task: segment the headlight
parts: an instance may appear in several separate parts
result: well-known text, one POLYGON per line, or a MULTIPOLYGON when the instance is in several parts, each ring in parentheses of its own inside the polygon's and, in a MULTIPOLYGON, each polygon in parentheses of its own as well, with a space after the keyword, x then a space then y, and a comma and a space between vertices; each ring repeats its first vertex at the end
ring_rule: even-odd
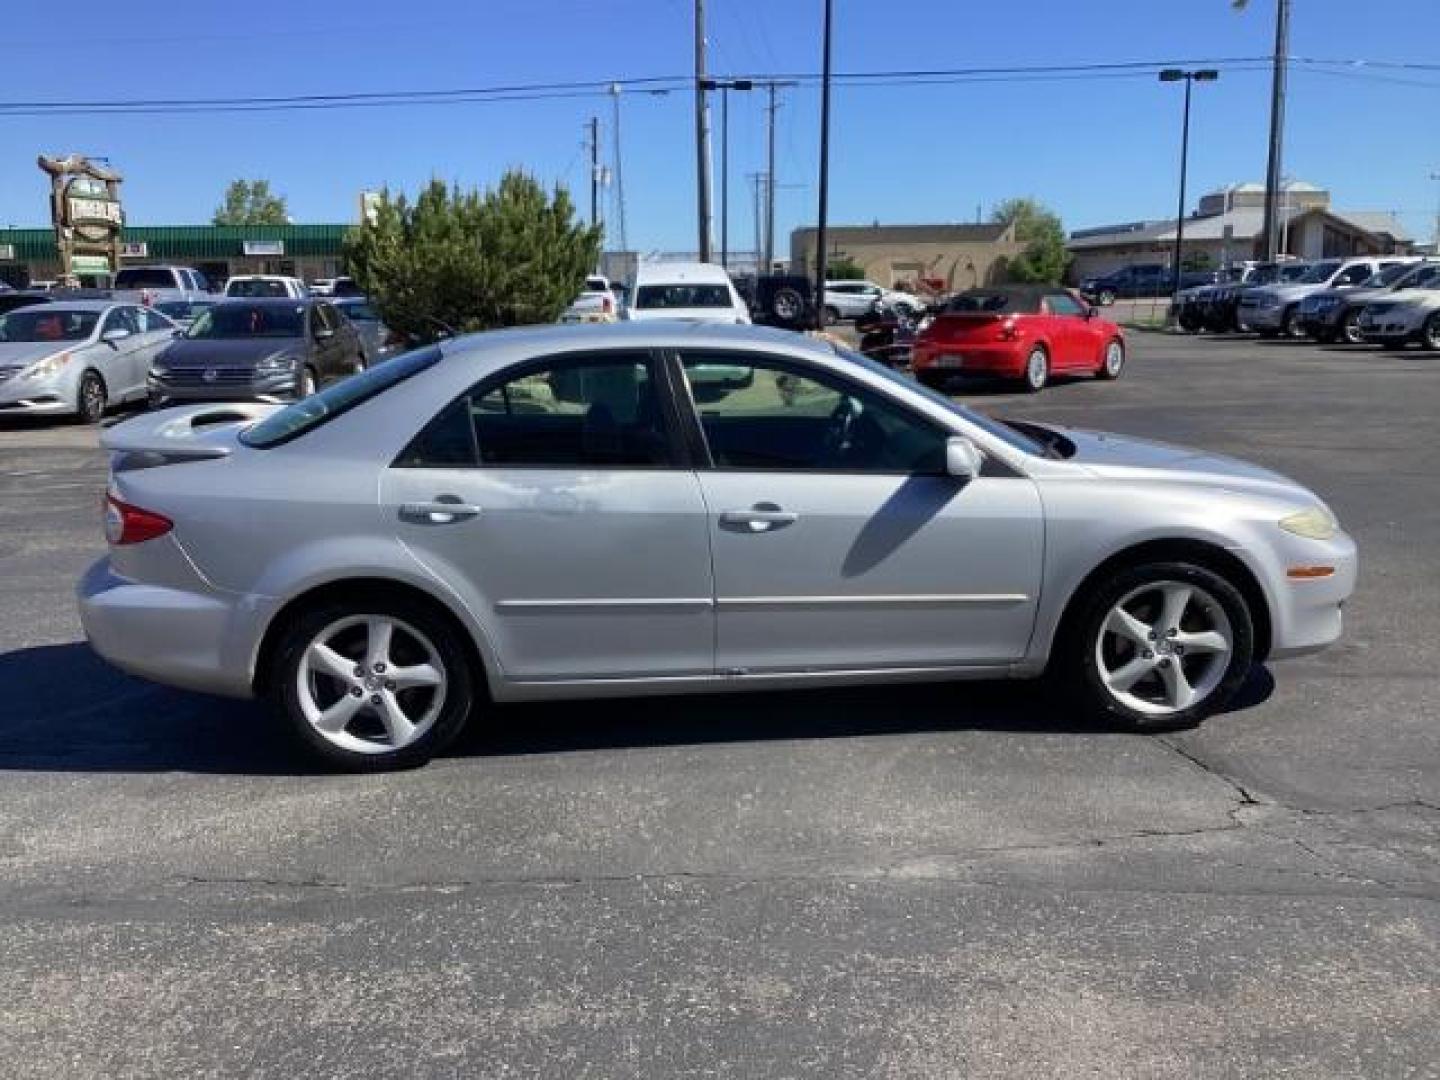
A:
POLYGON ((293 371, 296 365, 296 357, 286 355, 262 358, 256 365, 256 372, 264 374, 273 374, 293 371))
POLYGON ((1295 535, 1310 539, 1325 540, 1333 538, 1339 529, 1338 521, 1325 507, 1317 505, 1303 511, 1287 516, 1278 522, 1280 528, 1295 535))
POLYGON ((30 379, 45 379, 53 376, 69 363, 72 358, 71 353, 65 352, 49 357, 31 365, 21 373, 21 378, 30 379))

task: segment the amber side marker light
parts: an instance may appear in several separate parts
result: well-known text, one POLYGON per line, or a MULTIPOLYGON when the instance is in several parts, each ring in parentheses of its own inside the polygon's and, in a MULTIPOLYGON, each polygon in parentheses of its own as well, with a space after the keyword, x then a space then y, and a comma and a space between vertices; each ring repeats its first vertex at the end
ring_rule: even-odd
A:
POLYGON ((1309 580, 1327 578, 1334 575, 1336 567, 1325 565, 1313 565, 1311 566, 1295 566, 1287 569, 1287 578, 1301 580, 1309 580))

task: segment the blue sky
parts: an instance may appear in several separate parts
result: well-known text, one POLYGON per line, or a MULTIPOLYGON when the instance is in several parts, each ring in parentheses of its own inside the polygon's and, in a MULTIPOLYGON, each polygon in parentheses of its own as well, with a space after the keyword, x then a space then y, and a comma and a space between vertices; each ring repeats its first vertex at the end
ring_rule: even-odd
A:
MULTIPOLYGON (((692 68, 689 0, 345 0, 155 3, 89 5, 73 29, 48 1, 6 0, 0 102, 209 97, 450 88, 684 74, 692 68)), ((432 176, 487 186, 509 165, 569 184, 582 205, 588 200, 582 126, 593 113, 609 126, 608 99, 567 100, 193 116, 0 116, 0 225, 45 223, 45 178, 33 163, 37 152, 106 154, 126 175, 127 216, 134 225, 207 221, 229 179, 268 177, 299 221, 351 220, 360 189, 385 185, 410 192, 432 176)), ((1057 208, 1070 228, 1173 214, 1181 91, 1145 78, 838 88, 833 100, 831 221, 844 224, 966 220, 1011 195, 1035 195, 1057 208)), ((836 0, 835 69, 853 71, 1264 56, 1272 45, 1274 0, 1256 0, 1241 14, 1225 0, 1045 0, 997 5, 959 0, 914 0, 902 5, 836 0)), ((1371 68, 1343 76, 1304 70, 1292 75, 1285 172, 1331 188, 1340 208, 1397 211, 1421 239, 1432 230, 1440 164, 1440 72, 1371 68)), ((688 93, 623 97, 624 172, 630 240, 640 248, 694 248, 692 105, 688 93)), ((1298 57, 1435 64, 1440 15, 1437 0, 1394 0, 1362 7, 1351 0, 1297 0, 1291 51, 1298 57)), ((717 73, 818 71, 821 0, 709 0, 712 70, 717 73)), ((1197 88, 1192 132, 1191 191, 1264 176, 1268 72, 1227 70, 1218 84, 1197 88)), ((819 93, 802 87, 786 93, 779 133, 777 208, 777 246, 787 250, 789 228, 814 219, 819 93)), ((743 175, 764 167, 762 95, 731 96, 732 248, 750 247, 750 202, 743 175)))

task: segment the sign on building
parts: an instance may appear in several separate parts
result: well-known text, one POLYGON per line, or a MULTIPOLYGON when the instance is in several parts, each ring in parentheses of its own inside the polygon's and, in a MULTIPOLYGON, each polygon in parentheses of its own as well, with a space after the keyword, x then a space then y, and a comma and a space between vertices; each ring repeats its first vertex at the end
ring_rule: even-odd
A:
POLYGON ((11 261, 15 261, 15 246, 12 244, 0 244, 0 260, 11 261))
POLYGON ((280 240, 244 240, 242 244, 242 253, 247 256, 272 257, 279 257, 285 254, 284 242, 280 240))
POLYGON ((119 194, 120 174, 96 164, 84 156, 73 154, 61 159, 40 155, 36 164, 51 177, 51 212, 63 277, 112 272, 119 267, 121 234, 124 216, 119 194))
POLYGON ((141 259, 149 257, 148 242, 139 241, 121 243, 119 255, 123 259, 141 259))

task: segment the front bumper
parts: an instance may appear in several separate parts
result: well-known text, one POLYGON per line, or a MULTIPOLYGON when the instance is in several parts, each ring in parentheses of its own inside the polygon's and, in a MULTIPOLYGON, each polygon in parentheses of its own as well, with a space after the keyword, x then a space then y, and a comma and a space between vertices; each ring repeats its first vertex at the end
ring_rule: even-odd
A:
POLYGON ((1387 341, 1405 341, 1418 340, 1424 324, 1424 320, 1413 320, 1409 318, 1387 314, 1372 316, 1368 314, 1362 315, 1360 323, 1361 334, 1366 340, 1387 341))
POLYGON ((142 584, 126 578, 113 571, 109 558, 103 558, 90 567, 77 586, 77 600, 83 629, 94 651, 119 669, 153 681, 186 689, 235 697, 251 697, 252 691, 244 627, 248 621, 243 607, 224 594, 192 591, 165 585, 142 584))
POLYGON ((207 381, 202 371, 197 378, 193 373, 178 374, 174 372, 162 377, 152 373, 147 380, 148 395, 152 404, 167 404, 183 402, 282 400, 291 400, 296 396, 298 385, 298 372, 290 371, 267 375, 254 374, 247 371, 239 377, 233 377, 227 373, 220 374, 212 381, 207 381))
POLYGON ((1238 318, 1240 323, 1252 330, 1277 330, 1282 326, 1284 306, 1267 307, 1249 306, 1240 306, 1238 313, 1238 318))
POLYGON ((1354 592, 1358 573, 1357 549, 1353 539, 1342 531, 1330 540, 1318 541, 1285 535, 1274 553, 1276 564, 1269 568, 1272 574, 1271 603, 1271 658, 1280 659, 1308 654, 1324 649, 1339 639, 1343 627, 1342 606, 1354 592), (1298 578, 1289 576, 1293 568, 1332 566, 1334 571, 1330 576, 1298 578))

